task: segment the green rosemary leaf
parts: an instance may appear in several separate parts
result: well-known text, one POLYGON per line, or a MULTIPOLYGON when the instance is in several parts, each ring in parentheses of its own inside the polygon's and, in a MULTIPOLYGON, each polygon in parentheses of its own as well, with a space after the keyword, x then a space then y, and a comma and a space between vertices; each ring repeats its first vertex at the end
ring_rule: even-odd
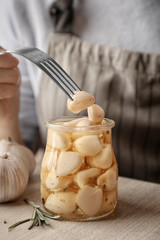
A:
POLYGON ((51 216, 55 216, 54 215, 40 208, 39 211, 43 212, 42 213, 43 215, 43 213, 47 214, 51 216))
POLYGON ((34 220, 36 216, 36 208, 34 208, 33 211, 31 220, 34 220))
POLYGON ((37 208, 37 213, 41 221, 45 223, 46 225, 50 225, 50 224, 47 220, 47 218, 46 220, 44 216, 37 208))
POLYGON ((42 224, 42 223, 39 217, 37 218, 38 220, 37 224, 38 223, 37 227, 38 226, 41 226, 42 224))
POLYGON ((36 211, 40 219, 40 220, 44 221, 45 219, 42 213, 37 209, 36 210, 36 211))
POLYGON ((43 211, 40 207, 39 211, 41 211, 44 216, 49 218, 50 217, 52 219, 56 219, 60 218, 60 215, 54 215, 44 210, 43 211))
POLYGON ((30 201, 28 201, 29 204, 35 208, 40 208, 40 206, 35 204, 34 202, 30 201))
POLYGON ((28 230, 32 229, 32 227, 34 227, 37 223, 38 222, 37 217, 38 219, 37 214, 35 214, 35 216, 33 220, 32 221, 32 222, 28 228, 28 230))
POLYGON ((29 204, 34 208, 40 208, 40 206, 31 201, 30 201, 26 198, 25 197, 24 201, 29 204))
POLYGON ((35 220, 34 218, 28 228, 29 231, 33 226, 35 221, 35 220))
POLYGON ((8 228, 10 230, 23 223, 27 222, 31 220, 30 218, 22 220, 21 220, 16 223, 12 225, 8 228))
POLYGON ((54 215, 50 216, 52 215, 48 215, 44 213, 42 214, 47 218, 53 219, 57 219, 60 218, 60 215, 54 215))
POLYGON ((50 225, 50 224, 46 218, 44 221, 44 222, 46 225, 50 225))

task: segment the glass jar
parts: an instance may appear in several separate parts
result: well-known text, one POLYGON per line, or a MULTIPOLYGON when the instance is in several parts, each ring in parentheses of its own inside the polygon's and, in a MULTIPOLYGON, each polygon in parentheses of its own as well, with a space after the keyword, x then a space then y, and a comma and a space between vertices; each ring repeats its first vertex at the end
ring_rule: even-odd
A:
POLYGON ((41 198, 44 209, 49 212, 54 214, 60 215, 68 220, 76 220, 80 221, 100 219, 108 215, 113 212, 116 206, 117 202, 118 168, 112 145, 112 129, 115 125, 113 120, 104 118, 103 124, 97 125, 81 126, 83 124, 76 124, 80 126, 72 126, 69 121, 75 120, 71 123, 83 121, 84 119, 77 117, 61 117, 50 120, 45 123, 48 129, 47 141, 44 155, 41 166, 41 198))

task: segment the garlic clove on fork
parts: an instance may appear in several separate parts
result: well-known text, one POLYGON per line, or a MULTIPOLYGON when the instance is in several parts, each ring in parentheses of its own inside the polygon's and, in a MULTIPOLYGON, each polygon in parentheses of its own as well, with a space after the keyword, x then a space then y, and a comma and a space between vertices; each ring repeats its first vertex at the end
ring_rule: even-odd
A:
POLYGON ((68 110, 69 110, 74 113, 78 113, 83 110, 92 105, 95 101, 95 100, 94 96, 93 96, 88 93, 84 91, 75 91, 73 97, 73 101, 72 101, 69 99, 68 98, 67 104, 68 110))

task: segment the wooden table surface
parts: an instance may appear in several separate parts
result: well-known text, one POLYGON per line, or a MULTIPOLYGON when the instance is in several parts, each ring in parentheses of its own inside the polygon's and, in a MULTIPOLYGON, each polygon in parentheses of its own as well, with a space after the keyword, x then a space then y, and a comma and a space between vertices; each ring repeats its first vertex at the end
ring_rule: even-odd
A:
POLYGON ((105 220, 90 222, 78 222, 60 221, 50 220, 51 226, 38 227, 28 230, 29 222, 23 224, 8 232, 8 227, 19 220, 32 217, 32 208, 22 200, 26 197, 38 204, 40 203, 39 183, 40 161, 38 161, 34 172, 30 179, 27 189, 20 199, 11 203, 0 204, 0 240, 43 240, 55 239, 58 240, 95 240, 99 239, 116 240, 130 240, 134 239, 137 240, 141 239, 148 240, 160 240, 160 185, 152 183, 119 177, 119 197, 118 204, 114 213, 105 220), (3 223, 5 219, 6 223, 3 223))

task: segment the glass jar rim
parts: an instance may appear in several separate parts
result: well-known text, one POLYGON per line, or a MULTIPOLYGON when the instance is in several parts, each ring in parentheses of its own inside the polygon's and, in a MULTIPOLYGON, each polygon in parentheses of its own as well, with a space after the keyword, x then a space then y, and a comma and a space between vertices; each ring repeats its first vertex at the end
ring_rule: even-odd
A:
POLYGON ((88 118, 85 116, 73 116, 75 117, 67 116, 62 116, 58 117, 55 117, 46 121, 45 122, 45 126, 50 129, 58 131, 73 132, 94 132, 105 131, 105 130, 113 128, 115 125, 115 124, 114 120, 108 118, 104 118, 104 122, 105 123, 96 125, 82 126, 70 126, 61 124, 57 124, 60 123, 67 122, 80 118, 88 118))

